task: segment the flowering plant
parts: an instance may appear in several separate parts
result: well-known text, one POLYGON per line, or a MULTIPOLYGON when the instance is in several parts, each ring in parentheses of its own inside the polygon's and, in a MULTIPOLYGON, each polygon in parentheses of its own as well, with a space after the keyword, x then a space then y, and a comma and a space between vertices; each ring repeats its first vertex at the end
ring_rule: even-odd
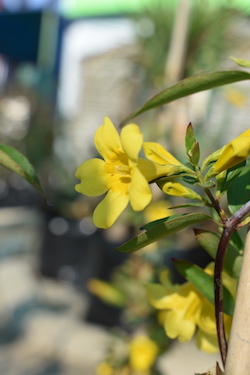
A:
MULTIPOLYGON (((249 128, 225 145, 201 161, 200 147, 192 123, 187 126, 185 142, 187 161, 179 161, 160 144, 153 142, 145 142, 138 126, 132 123, 124 125, 134 117, 146 111, 182 97, 218 86, 238 81, 250 79, 250 73, 243 71, 224 71, 200 75, 185 79, 155 96, 125 120, 119 135, 110 119, 105 118, 103 124, 97 131, 95 137, 95 147, 103 159, 96 158, 83 162, 76 171, 76 177, 81 181, 76 186, 77 192, 90 196, 106 194, 104 198, 94 211, 93 219, 96 226, 102 228, 110 228, 129 203, 134 211, 143 211, 153 198, 150 185, 156 184, 163 193, 190 200, 173 207, 175 211, 179 208, 186 208, 188 212, 170 215, 143 225, 142 232, 121 246, 117 250, 124 253, 132 253, 183 229, 209 220, 216 229, 212 231, 195 229, 195 235, 198 242, 215 261, 204 270, 189 261, 174 259, 175 266, 182 276, 188 280, 182 285, 172 285, 165 271, 161 277, 161 284, 153 283, 146 283, 149 301, 156 309, 161 311, 160 318, 168 338, 177 338, 181 341, 190 340, 195 333, 197 342, 202 349, 212 352, 219 347, 227 375, 238 375, 234 368, 233 373, 230 350, 227 358, 227 345, 232 317, 238 321, 243 318, 236 317, 234 312, 235 298, 237 311, 236 283, 243 271, 241 267, 243 250, 246 234, 242 229, 249 224, 250 202, 250 166, 248 159, 250 152, 250 132, 249 128), (227 205, 223 198, 227 194, 227 205), (143 150, 144 157, 140 156, 143 150)), ((243 335, 242 344, 249 342, 248 335, 243 335)), ((239 61, 239 65, 248 67, 248 62, 243 60, 239 61)), ((233 338, 231 334, 230 344, 234 348, 233 338)), ((245 244, 245 253, 250 252, 245 244)), ((217 365, 217 375, 221 371, 217 365)))

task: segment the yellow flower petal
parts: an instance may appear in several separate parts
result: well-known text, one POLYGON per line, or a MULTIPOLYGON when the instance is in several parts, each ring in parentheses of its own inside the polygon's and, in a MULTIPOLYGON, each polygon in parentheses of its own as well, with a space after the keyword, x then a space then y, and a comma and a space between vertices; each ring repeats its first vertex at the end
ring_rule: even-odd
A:
POLYGON ((117 156, 117 153, 122 153, 122 148, 119 135, 115 127, 111 121, 108 117, 104 117, 104 124, 98 128, 95 134, 94 138, 95 146, 100 155, 106 160, 106 161, 115 158, 116 160, 117 156))
POLYGON ((214 353, 218 352, 219 348, 218 345, 217 334, 211 334, 204 332, 203 331, 199 329, 197 332, 196 337, 196 344, 200 350, 204 351, 208 353, 214 353))
POLYGON ((174 179, 168 179, 165 183, 164 181, 160 181, 159 180, 158 185, 164 193, 169 194, 167 195, 180 196, 189 199, 197 199, 202 200, 201 196, 192 190, 186 187, 178 182, 174 179))
POLYGON ((143 136, 139 128, 136 124, 131 124, 127 125, 123 128, 122 129, 120 134, 121 142, 123 149, 127 155, 132 161, 137 162, 139 152, 140 152, 143 142, 143 136))
POLYGON ((180 165, 181 163, 170 153, 164 149, 164 147, 159 144, 155 142, 144 142, 143 145, 143 149, 146 157, 150 160, 156 163, 161 164, 167 164, 180 165))
POLYGON ((75 176, 82 182, 75 186, 76 191, 85 195, 90 196, 96 196, 104 194, 108 190, 107 185, 107 174, 105 170, 105 161, 96 158, 88 160, 80 165, 77 170, 75 176))
POLYGON ((170 206, 168 202, 165 200, 161 199, 151 203, 148 207, 145 208, 144 213, 145 220, 146 222, 150 222, 164 218, 172 215, 173 213, 173 211, 167 208, 170 206))
POLYGON ((179 296, 177 292, 176 293, 174 287, 169 289, 167 289, 161 285, 159 284, 148 283, 146 286, 147 293, 148 299, 151 305, 158 309, 170 309, 174 306, 176 306, 179 301, 179 296))
POLYGON ((186 342, 190 340, 193 336, 195 332, 196 327, 195 322, 192 321, 184 318, 182 315, 175 311, 170 311, 167 315, 165 320, 164 325, 165 330, 168 337, 174 339, 174 338, 178 338, 178 340, 182 342, 186 342))
POLYGON ((147 181, 143 175, 141 173, 138 168, 134 168, 133 170, 131 183, 129 191, 129 197, 131 205, 134 211, 142 211, 150 202, 152 198, 152 193, 147 181))
POLYGON ((93 217, 93 221, 96 226, 100 228, 106 229, 112 226, 118 217, 123 211, 127 206, 129 202, 129 196, 127 195, 120 194, 120 192, 109 190, 107 194, 103 200, 99 203, 94 212, 93 217))
POLYGON ((135 337, 133 341, 130 343, 129 348, 129 359, 131 368, 136 371, 146 371, 150 369, 154 363, 157 355, 159 351, 158 347, 155 342, 151 340, 147 337, 143 335, 138 335, 140 336, 135 337))
POLYGON ((145 177, 148 182, 150 182, 156 180, 157 178, 165 176, 174 171, 171 165, 167 166, 161 165, 142 158, 138 158, 138 163, 137 165, 141 172, 145 177))
POLYGON ((198 318, 197 320, 197 324, 202 331, 216 336, 216 325, 214 315, 214 307, 207 299, 203 298, 202 299, 202 308, 201 313, 198 318))
POLYGON ((249 129, 228 143, 220 156, 217 161, 212 168, 213 172, 218 173, 224 170, 231 168, 236 165, 247 159, 250 153, 250 129, 249 129))

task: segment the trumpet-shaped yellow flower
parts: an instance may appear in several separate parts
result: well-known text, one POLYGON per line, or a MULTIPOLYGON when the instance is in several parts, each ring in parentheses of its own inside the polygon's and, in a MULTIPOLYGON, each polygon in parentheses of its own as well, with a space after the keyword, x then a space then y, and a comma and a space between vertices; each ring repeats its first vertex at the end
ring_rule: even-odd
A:
MULTIPOLYGON (((188 171, 190 172, 186 166, 181 163, 171 154, 166 150, 159 144, 154 142, 144 142, 143 147, 144 152, 146 157, 153 162, 165 166, 166 171, 165 176, 170 176, 181 172, 188 171)), ((201 196, 178 182, 173 178, 169 178, 165 181, 157 181, 158 186, 160 187, 163 192, 169 195, 178 196, 184 197, 190 199, 197 199, 202 200, 201 196)))
POLYGON ((126 125, 121 131, 120 136, 109 118, 105 117, 104 124, 96 131, 94 139, 96 149, 104 160, 97 158, 90 159, 80 165, 76 172, 76 177, 81 181, 75 188, 77 192, 90 196, 98 196, 107 193, 103 200, 99 204, 94 211, 93 218, 94 223, 97 227, 104 228, 109 228, 127 206, 129 201, 134 211, 141 211, 148 205, 152 197, 152 193, 148 183, 158 177, 166 174, 165 168, 149 161, 138 157, 140 151, 143 143, 143 137, 137 125, 133 124, 126 125))
POLYGON ((133 370, 138 371, 146 371, 150 369, 153 365, 155 361, 157 355, 159 351, 159 349, 155 342, 151 340, 151 339, 144 335, 137 335, 132 341, 129 346, 129 358, 130 366, 133 370))
POLYGON ((174 179, 169 179, 166 181, 159 181, 158 184, 162 191, 167 194, 170 195, 183 197, 189 199, 195 199, 202 200, 201 196, 192 190, 186 187, 174 179))
POLYGON ((159 164, 172 165, 181 165, 181 163, 170 153, 166 150, 165 150, 163 146, 155 142, 144 142, 143 147, 145 155, 148 159, 159 164))
MULTIPOLYGON (((214 313, 214 306, 198 291, 194 285, 189 282, 179 285, 174 285, 167 279, 162 280, 163 284, 147 284, 148 298, 151 304, 157 309, 161 309, 160 319, 164 327, 167 336, 173 339, 176 338, 182 342, 189 341, 196 333, 196 342, 199 348, 210 353, 218 351, 215 316, 214 313)), ((227 287, 231 286, 230 291, 234 294, 236 282, 227 275, 223 273, 227 281, 227 287)), ((228 335, 231 325, 231 318, 225 314, 225 326, 228 335)), ((209 273, 213 272, 213 263, 204 270, 209 273)))
POLYGON ((247 159, 250 153, 250 128, 236 138, 231 141, 226 145, 218 159, 214 165, 211 170, 215 175, 238 164, 247 159))

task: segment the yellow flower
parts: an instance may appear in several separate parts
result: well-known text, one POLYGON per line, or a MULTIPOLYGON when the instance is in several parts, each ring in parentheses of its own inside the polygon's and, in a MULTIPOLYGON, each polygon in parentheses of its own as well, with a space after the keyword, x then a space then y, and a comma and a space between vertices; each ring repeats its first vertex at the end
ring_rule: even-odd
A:
POLYGON ((155 142, 144 142, 143 145, 143 149, 146 157, 150 160, 159 164, 170 165, 181 165, 181 163, 170 153, 166 150, 165 151, 164 147, 159 144, 155 142))
POLYGON ((76 172, 76 177, 81 181, 75 188, 77 192, 90 196, 98 196, 107 193, 103 200, 99 204, 94 211, 93 218, 94 224, 98 227, 103 228, 107 228, 111 227, 118 217, 127 206, 129 201, 134 211, 142 211, 149 203, 152 197, 152 193, 148 183, 149 182, 165 174, 165 169, 161 166, 138 157, 140 151, 143 143, 143 137, 137 125, 133 124, 126 125, 121 131, 120 136, 109 118, 105 117, 103 125, 96 131, 94 139, 96 149, 104 160, 97 158, 91 159, 86 161, 79 166, 76 172))
POLYGON ((217 174, 238 164, 247 159, 250 153, 250 128, 236 138, 231 141, 226 145, 218 159, 211 169, 211 173, 209 170, 209 175, 213 174, 217 174))
POLYGON ((151 202, 150 205, 147 206, 144 212, 145 221, 148 222, 154 221, 157 220, 173 215, 173 210, 170 210, 168 207, 170 206, 168 202, 165 200, 162 199, 154 202, 151 202))
MULTIPOLYGON (((147 289, 149 302, 157 309, 162 310, 161 321, 164 327, 167 336, 173 339, 177 338, 180 342, 190 341, 196 332, 196 342, 199 348, 210 353, 218 351, 215 316, 214 315, 214 306, 198 291, 194 285, 189 282, 179 285, 174 285, 163 275, 161 280, 164 285, 158 284, 148 284, 147 289)), ((230 291, 234 294, 236 282, 224 273, 226 280, 227 287, 230 286, 230 291)), ((226 331, 228 335, 231 325, 231 318, 225 314, 226 331)), ((204 269, 209 274, 213 273, 213 263, 204 269)))
POLYGON ((96 371, 96 375, 112 375, 114 374, 114 370, 112 366, 107 362, 102 362, 97 366, 96 371))
POLYGON ((167 195, 180 196, 189 199, 195 199, 202 200, 201 196, 192 190, 186 187, 178 182, 174 179, 167 179, 167 181, 161 181, 157 182, 158 185, 164 193, 169 194, 167 195))
POLYGON ((107 303, 117 306, 123 307, 125 302, 125 297, 123 293, 121 291, 111 284, 107 282, 93 278, 88 281, 87 286, 89 291, 93 294, 97 296, 102 300, 107 303))
MULTIPOLYGON (((186 166, 181 163, 171 154, 166 150, 160 144, 153 142, 143 142, 143 149, 146 157, 153 162, 163 166, 165 166, 165 176, 170 176, 184 171, 191 172, 186 166)), ((168 178, 166 181, 162 180, 156 181, 158 185, 165 194, 176 196, 181 196, 190 199, 197 199, 202 200, 201 196, 196 193, 192 190, 184 186, 178 182, 174 179, 168 178)))
POLYGON ((131 368, 136 371, 146 371, 150 369, 153 365, 155 361, 157 355, 159 351, 158 347, 155 342, 148 338, 147 336, 143 335, 137 335, 132 341, 129 346, 129 359, 131 368))

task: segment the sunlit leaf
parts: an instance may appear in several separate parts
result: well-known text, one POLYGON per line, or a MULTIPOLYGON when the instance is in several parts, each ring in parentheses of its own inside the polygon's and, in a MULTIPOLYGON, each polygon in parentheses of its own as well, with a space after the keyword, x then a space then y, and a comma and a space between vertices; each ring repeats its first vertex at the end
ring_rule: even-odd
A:
POLYGON ((0 144, 0 164, 21 176, 26 180, 45 198, 45 195, 38 178, 36 175, 34 168, 26 157, 21 153, 14 148, 8 145, 0 144))
POLYGON ((164 220, 152 228, 146 231, 117 248, 118 251, 126 253, 130 253, 138 250, 162 238, 194 224, 202 222, 208 220, 213 220, 213 218, 208 215, 201 213, 192 213, 189 214, 178 216, 171 219, 164 220))
POLYGON ((163 105, 183 97, 202 91, 210 89, 239 81, 246 80, 250 79, 250 74, 246 72, 242 71, 219 71, 217 72, 207 73, 198 75, 183 79, 174 85, 166 89, 155 96, 146 102, 143 106, 133 113, 126 118, 122 123, 123 124, 135 117, 149 110, 163 105))
MULTIPOLYGON (((174 263, 179 273, 194 285, 213 305, 214 303, 214 281, 213 277, 208 274, 202 269, 196 265, 188 261, 184 260, 174 259, 174 263)), ((227 289, 223 286, 224 308, 224 312, 230 316, 233 316, 234 306, 234 301, 232 296, 227 289)))

